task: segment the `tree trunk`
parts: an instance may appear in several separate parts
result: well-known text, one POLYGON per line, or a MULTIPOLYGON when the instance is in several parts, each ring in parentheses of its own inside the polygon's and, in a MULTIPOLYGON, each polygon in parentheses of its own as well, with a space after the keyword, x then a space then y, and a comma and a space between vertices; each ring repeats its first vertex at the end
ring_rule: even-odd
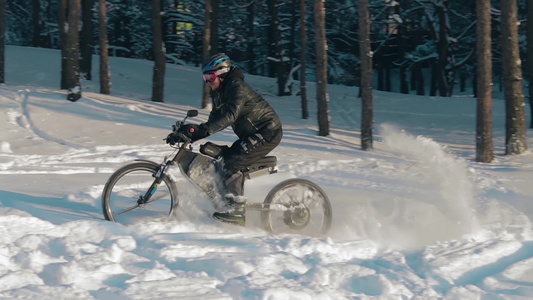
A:
POLYGON ((448 29, 446 19, 446 12, 443 6, 437 6, 437 10, 439 18, 439 37, 437 42, 438 54, 438 72, 437 70, 439 96, 444 97, 449 96, 448 91, 447 73, 448 55, 448 38, 447 40, 448 32, 447 34, 448 29))
POLYGON ((0 83, 5 83, 5 43, 6 21, 5 23, 6 17, 5 9, 6 7, 6 0, 0 0, 0 83))
POLYGON ((281 33, 279 29, 280 25, 279 17, 278 0, 268 0, 269 20, 269 61, 269 76, 277 76, 278 88, 278 95, 281 96, 287 95, 286 82, 287 84, 289 69, 289 62, 284 55, 283 46, 281 39, 281 33))
MULTIPOLYGON (((203 52, 202 57, 205 62, 211 55, 211 28, 212 6, 212 0, 206 0, 205 3, 204 23, 203 42, 203 52)), ((210 104, 210 87, 204 82, 202 85, 203 90, 203 94, 202 99, 201 108, 207 108, 210 104)))
POLYGON ((328 61, 327 54, 327 44, 325 26, 325 0, 314 0, 315 36, 316 34, 316 57, 317 61, 316 66, 316 79, 317 105, 318 109, 317 114, 319 129, 319 136, 325 136, 329 135, 329 110, 328 105, 329 99, 327 91, 327 65, 328 61))
POLYGON ((523 94, 522 75, 520 63, 517 18, 517 1, 501 1, 501 38, 502 60, 504 91, 506 107, 506 155, 519 154, 527 150, 526 131, 526 121, 523 94))
POLYGON ((81 98, 81 89, 79 65, 79 28, 81 5, 81 0, 69 0, 68 17, 68 27, 65 45, 66 62, 65 66, 66 76, 66 87, 68 90, 67 99, 71 101, 76 101, 81 98))
POLYGON ((215 54, 219 52, 219 0, 211 0, 212 4, 212 9, 213 9, 211 17, 211 50, 211 54, 215 54))
POLYGON ((476 38, 477 76, 477 91, 476 136, 476 162, 490 163, 493 159, 492 124, 492 65, 491 44, 492 40, 491 35, 491 4, 490 0, 478 0, 476 6, 476 13, 477 17, 476 32, 477 40, 476 38))
POLYGON ((369 150, 373 148, 373 138, 372 134, 373 120, 373 105, 372 82, 372 55, 370 33, 370 27, 369 4, 368 0, 359 0, 358 3, 359 27, 359 47, 360 51, 359 55, 361 64, 361 85, 360 89, 362 101, 361 146, 363 150, 369 150))
POLYGON ((279 20, 277 4, 277 0, 268 0, 268 20, 269 24, 268 33, 268 77, 276 77, 276 63, 275 59, 277 58, 277 46, 279 43, 280 38, 278 24, 279 26, 279 20))
POLYGON ((385 89, 384 60, 383 55, 381 51, 378 51, 377 55, 377 59, 376 61, 378 62, 376 68, 377 66, 377 90, 382 91, 386 90, 385 89))
POLYGON ((289 62, 287 63, 289 76, 286 85, 288 88, 288 95, 292 95, 292 80, 297 79, 297 72, 290 72, 294 67, 294 55, 296 43, 296 29, 298 21, 298 16, 296 8, 299 0, 291 0, 291 9, 292 13, 291 15, 290 38, 289 45, 288 58, 289 62))
MULTIPOLYGON (((474 98, 475 96, 477 99, 477 76, 475 73, 472 79, 473 91, 474 98)), ((493 85, 494 87, 494 84, 493 85)))
POLYGON ((254 69, 255 69, 255 41, 254 30, 255 8, 255 2, 249 4, 247 8, 248 16, 248 38, 247 36, 248 42, 247 48, 248 58, 248 72, 251 74, 257 74, 254 69))
POLYGON ((32 46, 35 47, 39 47, 41 46, 40 37, 41 33, 40 18, 39 19, 41 6, 40 4, 40 0, 32 0, 32 21, 33 25, 32 40, 32 46))
POLYGON ((80 58, 81 56, 80 65, 80 69, 82 74, 84 74, 84 78, 88 80, 92 80, 92 64, 93 42, 93 14, 94 0, 82 0, 82 26, 80 44, 80 58))
POLYGON ((67 0, 60 0, 58 10, 58 28, 60 40, 61 50, 61 66, 60 85, 60 89, 67 89, 66 76, 66 31, 67 26, 66 22, 67 18, 67 10, 68 4, 67 0))
POLYGON ((420 63, 416 62, 412 69, 416 90, 416 94, 421 96, 425 95, 425 82, 423 74, 423 70, 420 63))
POLYGON ((300 85, 301 95, 302 119, 308 119, 309 117, 308 103, 307 94, 306 75, 307 53, 307 19, 306 0, 300 0, 300 21, 301 45, 301 72, 300 85))
MULTIPOLYGON (((407 40, 405 39, 406 31, 405 25, 399 24, 398 32, 397 37, 397 41, 399 53, 399 57, 403 58, 405 57, 407 40)), ((403 94, 409 94, 409 85, 407 77, 407 68, 405 63, 400 64, 400 92, 403 94)))
POLYGON ((527 71, 529 75, 529 104, 529 108, 531 111, 530 117, 531 121, 528 128, 533 128, 533 1, 527 1, 527 21, 527 37, 527 71))
POLYGON ((436 59, 435 58, 431 58, 430 57, 429 62, 431 73, 430 91, 429 94, 431 96, 435 96, 437 95, 437 91, 439 84, 439 68, 437 65, 436 59))
POLYGON ((161 4, 160 0, 152 0, 152 23, 153 45, 154 63, 153 72, 152 95, 152 101, 157 102, 163 102, 164 96, 164 88, 165 66, 166 59, 165 56, 165 49, 163 39, 163 35, 161 17, 161 4))
POLYGON ((391 63, 390 56, 388 56, 386 60, 385 71, 385 91, 390 92, 391 90, 391 63))
POLYGON ((460 74, 460 92, 464 93, 466 90, 466 84, 468 77, 468 73, 465 71, 461 71, 460 74))
MULTIPOLYGON (((206 0, 205 7, 204 35, 203 38, 203 52, 202 56, 204 61, 208 59, 212 55, 218 52, 218 6, 218 1, 214 0, 206 0)), ((203 83, 202 101, 201 106, 202 108, 206 108, 210 105, 210 101, 211 89, 206 83, 203 83)))
POLYGON ((100 56, 100 68, 99 72, 100 76, 100 93, 105 94, 110 94, 110 73, 108 59, 109 52, 108 51, 107 25, 106 16, 107 15, 106 0, 99 0, 99 34, 100 56))

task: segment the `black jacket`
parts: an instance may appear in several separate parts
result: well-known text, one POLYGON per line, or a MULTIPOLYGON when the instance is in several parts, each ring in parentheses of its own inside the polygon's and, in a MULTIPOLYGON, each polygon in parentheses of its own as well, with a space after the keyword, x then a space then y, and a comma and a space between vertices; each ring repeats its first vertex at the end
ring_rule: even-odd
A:
POLYGON ((212 101, 213 107, 207 122, 201 125, 202 128, 206 135, 211 135, 231 125, 236 135, 241 139, 253 135, 257 133, 261 134, 266 141, 270 141, 276 136, 281 134, 281 123, 277 114, 274 110, 264 98, 253 90, 248 84, 244 82, 244 76, 240 69, 232 66, 230 70, 226 75, 219 91, 215 91, 212 95, 212 101))

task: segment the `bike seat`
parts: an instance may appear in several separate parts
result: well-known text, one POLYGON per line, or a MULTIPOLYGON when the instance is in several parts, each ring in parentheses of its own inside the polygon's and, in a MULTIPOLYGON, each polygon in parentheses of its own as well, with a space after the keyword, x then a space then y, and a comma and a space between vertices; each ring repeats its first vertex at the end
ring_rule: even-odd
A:
POLYGON ((254 177, 268 173, 272 174, 277 172, 276 168, 275 168, 277 164, 277 157, 275 156, 265 156, 254 163, 250 165, 244 170, 242 170, 242 171, 246 178, 250 179, 254 177), (263 171, 264 172, 259 172, 259 171, 263 171))

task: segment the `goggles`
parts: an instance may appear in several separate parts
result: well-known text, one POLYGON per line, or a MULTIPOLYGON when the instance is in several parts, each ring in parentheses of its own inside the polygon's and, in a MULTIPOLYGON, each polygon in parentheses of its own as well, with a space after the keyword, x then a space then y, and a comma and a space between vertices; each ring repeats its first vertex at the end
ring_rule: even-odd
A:
POLYGON ((206 83, 210 83, 215 81, 218 76, 219 75, 225 73, 229 71, 229 68, 227 67, 214 71, 209 71, 202 74, 204 82, 206 83))
POLYGON ((205 83, 210 83, 215 81, 217 77, 217 76, 216 72, 212 71, 211 72, 203 73, 203 79, 205 83))

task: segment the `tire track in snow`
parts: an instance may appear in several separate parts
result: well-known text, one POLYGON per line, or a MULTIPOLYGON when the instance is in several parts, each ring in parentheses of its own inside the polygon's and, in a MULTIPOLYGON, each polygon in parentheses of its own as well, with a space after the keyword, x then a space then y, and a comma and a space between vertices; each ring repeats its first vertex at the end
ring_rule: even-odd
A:
MULTIPOLYGON (((140 157, 157 161, 161 160, 161 152, 165 147, 161 145, 146 145, 138 147, 119 145, 113 146, 103 145, 89 146, 75 143, 53 136, 41 128, 34 120, 32 116, 32 95, 38 97, 42 94, 55 95, 64 95, 59 92, 42 89, 11 89, 0 87, 0 96, 12 102, 8 112, 10 123, 21 128, 25 131, 29 131, 32 136, 37 136, 45 141, 59 144, 66 147, 61 153, 51 154, 37 154, 3 153, 4 163, 0 162, 0 174, 77 174, 110 173, 123 163, 140 157)), ((87 98, 88 102, 94 102, 94 106, 120 106, 124 107, 124 103, 114 102, 108 103, 87 98)), ((150 111, 151 105, 136 101, 131 101, 130 106, 139 104, 143 107, 142 111, 150 111)), ((156 114, 159 112, 154 110, 152 114, 156 114)))
POLYGON ((20 104, 21 102, 22 116, 25 118, 19 118, 18 121, 19 125, 24 128, 30 129, 34 134, 47 141, 56 143, 70 147, 80 149, 87 149, 90 151, 94 151, 95 147, 76 144, 59 138, 54 137, 41 130, 32 120, 30 112, 28 108, 28 103, 29 96, 31 91, 27 89, 18 92, 18 99, 21 99, 20 104), (24 121, 26 121, 27 125, 23 124, 24 121))

